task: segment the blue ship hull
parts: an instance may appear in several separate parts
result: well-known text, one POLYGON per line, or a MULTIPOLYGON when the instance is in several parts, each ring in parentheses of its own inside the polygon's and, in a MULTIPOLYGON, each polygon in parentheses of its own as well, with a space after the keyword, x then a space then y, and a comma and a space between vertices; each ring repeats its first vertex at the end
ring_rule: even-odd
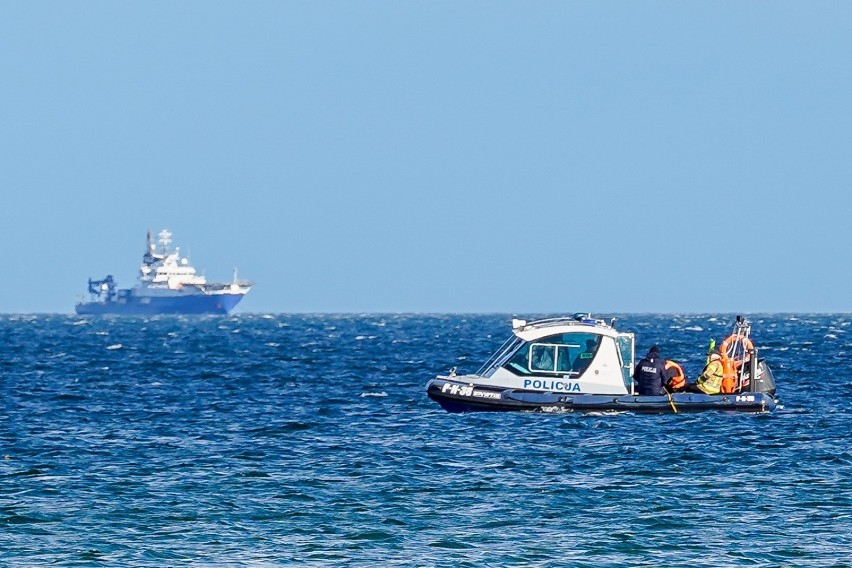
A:
POLYGON ((126 299, 101 302, 88 302, 80 303, 75 306, 76 313, 81 315, 96 314, 137 315, 184 314, 228 314, 243 298, 243 294, 217 294, 215 295, 202 295, 167 297, 148 297, 142 298, 131 296, 126 299))

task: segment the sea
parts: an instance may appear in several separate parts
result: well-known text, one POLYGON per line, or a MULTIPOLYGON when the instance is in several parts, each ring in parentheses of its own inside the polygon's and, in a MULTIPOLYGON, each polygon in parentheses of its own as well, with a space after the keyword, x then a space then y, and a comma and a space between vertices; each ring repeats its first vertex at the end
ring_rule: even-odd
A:
MULTIPOLYGON (((243 567, 302 566, 656 566, 852 566, 852 359, 851 314, 743 314, 752 324, 752 339, 773 370, 782 407, 771 414, 706 413, 649 415, 516 412, 448 414, 426 396, 426 381, 453 368, 472 373, 510 336, 512 317, 538 318, 549 314, 240 314, 231 316, 124 318, 59 315, 1 315, 0 329, 0 566, 243 567)), ((702 369, 709 340, 720 342, 732 331, 736 314, 601 314, 618 318, 617 328, 635 333, 637 355, 658 344, 663 356, 681 362, 691 380, 702 369)))

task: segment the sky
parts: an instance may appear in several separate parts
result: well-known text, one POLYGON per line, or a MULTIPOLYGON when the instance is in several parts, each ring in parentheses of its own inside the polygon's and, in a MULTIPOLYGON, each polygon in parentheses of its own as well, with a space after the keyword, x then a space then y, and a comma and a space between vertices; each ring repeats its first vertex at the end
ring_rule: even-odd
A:
POLYGON ((215 1, 0 2, 0 234, 5 244, 0 265, 1 313, 71 313, 88 280, 112 273, 123 288, 134 284, 148 232, 167 228, 194 265, 211 280, 230 280, 233 268, 256 285, 237 310, 246 313, 336 312, 667 313, 852 312, 849 216, 852 209, 852 2, 635 1, 215 1))

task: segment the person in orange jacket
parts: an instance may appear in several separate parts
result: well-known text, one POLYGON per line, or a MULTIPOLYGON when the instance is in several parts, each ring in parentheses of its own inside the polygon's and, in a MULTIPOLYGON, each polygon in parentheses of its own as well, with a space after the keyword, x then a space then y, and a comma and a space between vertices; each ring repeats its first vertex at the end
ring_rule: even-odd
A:
POLYGON ((666 360, 664 365, 666 370, 666 376, 667 378, 666 387, 669 392, 681 392, 686 387, 687 381, 686 375, 681 366, 676 362, 672 360, 666 360))

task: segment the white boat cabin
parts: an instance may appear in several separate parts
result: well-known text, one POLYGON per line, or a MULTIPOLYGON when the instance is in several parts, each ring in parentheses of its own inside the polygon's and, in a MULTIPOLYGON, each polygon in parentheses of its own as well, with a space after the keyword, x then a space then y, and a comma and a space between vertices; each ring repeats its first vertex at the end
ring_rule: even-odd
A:
POLYGON ((475 374, 455 377, 454 380, 487 386, 547 392, 626 395, 632 393, 632 376, 635 354, 633 333, 620 333, 613 327, 614 321, 607 323, 588 314, 578 314, 570 318, 559 318, 529 322, 513 319, 513 335, 475 374))

